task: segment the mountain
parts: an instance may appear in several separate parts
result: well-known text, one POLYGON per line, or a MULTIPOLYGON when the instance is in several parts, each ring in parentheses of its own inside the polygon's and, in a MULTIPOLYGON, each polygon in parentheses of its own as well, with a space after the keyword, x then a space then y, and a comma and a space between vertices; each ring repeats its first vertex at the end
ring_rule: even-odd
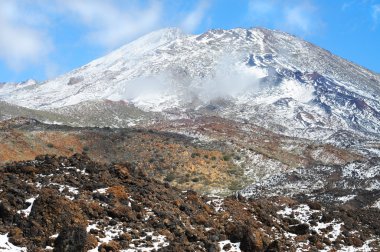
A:
POLYGON ((67 251, 219 251, 377 251, 380 247, 380 158, 380 76, 287 33, 260 28, 248 29, 214 30, 193 36, 171 28, 151 33, 105 56, 55 79, 40 83, 33 81, 18 84, 0 83, 0 250, 11 251, 42 250, 67 251))
MULTIPOLYGON (((0 92, 0 97, 7 102, 34 109, 51 110, 65 114, 69 105, 75 111, 88 110, 88 102, 103 103, 107 101, 121 101, 146 113, 157 113, 168 119, 190 118, 210 114, 229 119, 257 124, 275 132, 287 135, 312 139, 327 139, 335 137, 338 131, 345 130, 366 137, 378 138, 380 130, 380 76, 370 71, 336 56, 310 43, 286 33, 260 28, 248 29, 212 30, 200 35, 188 35, 177 29, 171 28, 154 32, 132 42, 111 53, 69 73, 43 83, 0 92)), ((120 121, 115 112, 108 126, 120 126, 120 121)), ((131 117, 130 123, 143 120, 145 115, 141 114, 139 118, 131 117)))

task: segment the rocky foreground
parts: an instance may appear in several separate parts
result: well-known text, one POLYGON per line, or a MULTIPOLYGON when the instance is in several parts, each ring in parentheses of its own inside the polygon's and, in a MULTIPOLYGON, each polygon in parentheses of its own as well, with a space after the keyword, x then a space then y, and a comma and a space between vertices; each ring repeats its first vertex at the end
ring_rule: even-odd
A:
POLYGON ((70 157, 38 156, 34 161, 14 162, 0 167, 0 251, 245 251, 380 251, 380 210, 376 208, 365 208, 359 209, 327 205, 316 202, 295 200, 287 197, 263 198, 253 200, 240 197, 228 197, 224 199, 210 196, 202 196, 193 191, 180 191, 166 183, 162 183, 150 178, 140 169, 131 164, 116 164, 108 165, 95 163, 85 155, 76 154, 70 157))

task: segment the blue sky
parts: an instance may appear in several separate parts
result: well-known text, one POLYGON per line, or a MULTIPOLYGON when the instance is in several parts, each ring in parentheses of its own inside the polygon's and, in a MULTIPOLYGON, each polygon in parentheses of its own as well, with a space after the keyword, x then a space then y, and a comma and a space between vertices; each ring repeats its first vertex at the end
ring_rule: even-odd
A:
POLYGON ((0 0, 0 82, 18 82, 31 78, 43 81, 81 66, 151 31, 166 27, 178 27, 189 33, 201 33, 209 29, 218 28, 228 29, 238 27, 248 28, 258 26, 285 31, 297 35, 342 57, 374 71, 380 73, 380 0, 234 0, 65 0, 0 0))

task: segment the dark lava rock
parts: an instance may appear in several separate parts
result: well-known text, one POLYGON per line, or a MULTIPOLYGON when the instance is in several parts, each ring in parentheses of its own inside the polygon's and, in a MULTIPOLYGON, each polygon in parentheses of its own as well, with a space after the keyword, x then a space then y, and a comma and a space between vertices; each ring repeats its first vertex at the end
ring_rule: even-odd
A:
POLYGON ((267 246, 266 252, 276 252, 283 251, 281 243, 279 240, 274 240, 276 241, 271 242, 268 247, 267 246))
POLYGON ((322 205, 320 203, 316 202, 309 202, 307 203, 310 208, 310 209, 315 210, 320 210, 322 209, 322 205))
POLYGON ((6 203, 0 202, 0 217, 4 223, 9 224, 11 224, 13 222, 13 218, 14 214, 12 210, 11 206, 10 206, 6 203))
POLYGON ((57 195, 57 190, 45 188, 41 190, 39 197, 35 200, 29 216, 27 224, 25 224, 24 233, 25 237, 30 238, 34 246, 42 246, 48 241, 50 236, 60 232, 63 228, 79 226, 87 226, 87 220, 78 205, 72 201, 64 197, 57 195))
POLYGON ((230 243, 229 243, 225 245, 224 245, 222 249, 226 251, 230 250, 232 247, 230 243))
MULTIPOLYGON (((102 252, 128 250, 134 246, 139 249, 143 246, 152 246, 159 234, 165 238, 158 251, 203 251, 216 252, 220 251, 218 242, 228 240, 234 243, 240 243, 241 250, 245 252, 258 251, 297 251, 299 243, 309 241, 307 251, 328 249, 338 249, 344 244, 359 247, 366 241, 376 238, 380 229, 379 219, 380 211, 375 209, 334 208, 323 203, 308 202, 313 214, 307 223, 300 224, 295 215, 279 216, 278 211, 284 209, 284 205, 292 208, 305 203, 293 198, 266 198, 246 200, 242 197, 229 197, 218 199, 213 203, 214 198, 190 191, 183 192, 173 187, 145 176, 144 172, 133 165, 125 164, 96 164, 84 155, 77 154, 71 157, 40 156, 37 161, 14 162, 0 169, 0 234, 8 233, 9 241, 15 245, 25 247, 30 251, 44 251, 47 246, 54 246, 54 251, 86 251, 94 248, 102 252), (327 223, 333 220, 342 223, 342 229, 347 231, 335 240, 331 234, 333 228, 331 224, 318 234, 311 231, 309 225, 315 225, 322 221, 327 223), (27 199, 36 198, 33 203, 30 215, 28 216, 18 211, 28 208, 27 199), (111 230, 114 235, 111 241, 98 245, 98 239, 107 237, 111 230), (274 237, 284 237, 284 232, 293 232, 296 237, 274 239, 274 237), (221 207, 217 212, 213 207, 219 200, 221 207), (90 232, 85 231, 90 224, 90 232), (51 236, 59 233, 56 239, 51 236)), ((232 249, 231 245, 225 245, 224 250, 232 249)), ((379 245, 374 242, 373 248, 379 245)))
POLYGON ((291 226, 288 227, 288 231, 295 234, 299 235, 303 235, 308 234, 310 230, 309 229, 309 225, 304 223, 305 224, 302 224, 291 226))
POLYGON ((64 197, 57 195, 57 191, 53 189, 46 189, 41 190, 39 197, 35 200, 29 216, 30 223, 38 224, 39 227, 43 228, 44 233, 52 235, 59 232, 63 227, 70 226, 87 225, 87 219, 86 219, 78 205, 72 201, 64 197))
POLYGON ((241 241, 240 248, 244 251, 262 251, 264 248, 263 238, 263 234, 259 231, 251 228, 246 226, 243 239, 241 241))
POLYGON ((62 230, 59 234, 54 243, 54 252, 84 252, 85 250, 87 239, 87 233, 85 228, 83 227, 66 227, 62 229, 62 230))

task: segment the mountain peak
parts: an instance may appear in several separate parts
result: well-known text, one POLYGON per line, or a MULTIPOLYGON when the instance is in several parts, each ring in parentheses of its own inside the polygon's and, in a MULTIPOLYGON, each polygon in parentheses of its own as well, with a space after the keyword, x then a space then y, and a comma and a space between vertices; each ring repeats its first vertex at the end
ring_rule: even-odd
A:
POLYGON ((27 89, 16 90, 5 97, 5 101, 32 108, 51 109, 80 104, 91 100, 100 101, 104 100, 125 101, 146 112, 169 113, 175 110, 187 111, 193 109, 200 109, 217 99, 226 100, 221 108, 219 113, 228 118, 246 118, 260 120, 260 114, 274 114, 271 119, 266 118, 263 124, 272 120, 272 125, 281 125, 285 128, 293 125, 294 130, 323 127, 337 128, 347 124, 347 129, 355 129, 359 127, 357 121, 362 120, 359 124, 365 128, 364 132, 377 132, 380 128, 380 105, 377 98, 380 93, 380 77, 363 68, 336 56, 323 49, 294 36, 283 32, 261 28, 244 29, 240 28, 226 30, 216 29, 197 35, 189 35, 176 28, 166 28, 148 34, 76 70, 40 85, 34 85, 27 89), (284 108, 288 111, 280 115, 273 112, 284 108), (249 113, 240 107, 251 108, 249 113), (338 123, 334 115, 340 115, 338 123), (371 114, 373 118, 368 119, 367 114, 371 114))
POLYGON ((120 48, 121 49, 128 49, 132 46, 148 46, 148 48, 150 48, 164 44, 172 41, 178 39, 188 36, 188 35, 184 33, 181 29, 177 28, 164 28, 147 34, 128 44, 120 48))

